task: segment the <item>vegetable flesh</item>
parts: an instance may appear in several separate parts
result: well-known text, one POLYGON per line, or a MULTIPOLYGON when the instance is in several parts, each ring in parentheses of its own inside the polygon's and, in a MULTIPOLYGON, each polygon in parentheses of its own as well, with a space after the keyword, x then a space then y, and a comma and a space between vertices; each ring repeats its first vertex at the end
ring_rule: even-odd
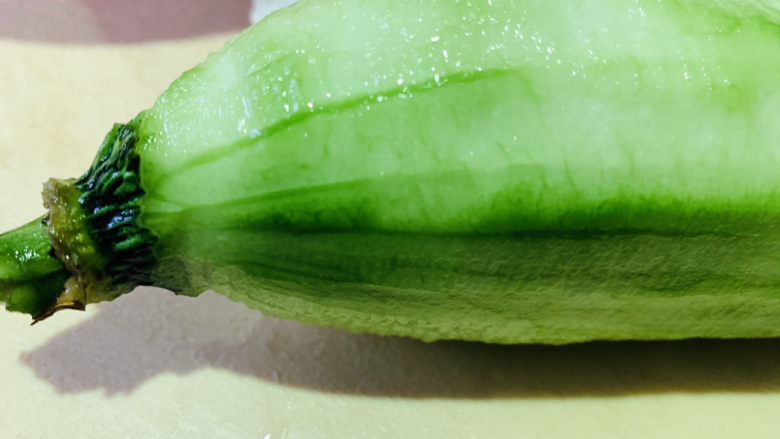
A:
POLYGON ((274 315, 375 333, 504 342, 566 343, 591 339, 780 336, 776 315, 780 307, 780 179, 776 176, 780 154, 780 85, 780 28, 771 1, 738 6, 731 2, 602 0, 579 5, 564 1, 406 2, 344 0, 325 3, 307 1, 268 17, 177 80, 150 109, 131 122, 144 196, 140 198, 138 223, 156 237, 151 283, 193 295, 210 288, 274 315))
POLYGON ((158 273, 172 288, 196 293, 208 287, 274 314, 364 331, 413 335, 424 339, 461 338, 505 342, 568 342, 599 338, 676 338, 690 336, 769 335, 777 332, 774 315, 761 311, 780 300, 778 179, 780 95, 774 71, 780 71, 780 31, 763 16, 740 16, 724 8, 689 2, 632 2, 609 0, 580 5, 563 2, 422 2, 404 7, 387 2, 342 1, 326 13, 314 2, 272 16, 177 81, 140 120, 142 171, 148 194, 142 222, 162 237, 159 255, 170 255, 158 273))

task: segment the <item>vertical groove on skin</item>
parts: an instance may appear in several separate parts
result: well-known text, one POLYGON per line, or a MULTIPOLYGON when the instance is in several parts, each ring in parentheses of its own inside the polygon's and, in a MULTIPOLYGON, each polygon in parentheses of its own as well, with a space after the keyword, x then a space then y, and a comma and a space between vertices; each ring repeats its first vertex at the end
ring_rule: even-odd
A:
POLYGON ((151 232, 140 224, 139 215, 141 210, 140 201, 145 194, 141 186, 139 174, 140 159, 135 150, 137 138, 135 125, 132 121, 129 125, 116 125, 106 138, 93 165, 74 185, 82 192, 78 201, 85 214, 85 219, 90 235, 94 239, 97 250, 106 259, 104 267, 99 267, 116 292, 105 292, 110 295, 119 295, 118 291, 128 291, 138 285, 151 285, 150 271, 156 264, 153 249, 156 238, 151 232))

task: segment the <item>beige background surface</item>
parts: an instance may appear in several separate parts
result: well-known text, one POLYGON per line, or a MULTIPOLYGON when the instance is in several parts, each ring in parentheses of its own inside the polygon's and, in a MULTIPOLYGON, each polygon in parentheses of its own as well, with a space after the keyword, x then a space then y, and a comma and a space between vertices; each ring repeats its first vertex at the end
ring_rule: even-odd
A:
MULTIPOLYGON (((780 340, 696 341, 669 343, 597 343, 565 347, 521 346, 512 347, 450 342, 428 344, 406 339, 357 335, 268 318, 211 292, 196 299, 177 297, 163 290, 141 289, 114 302, 95 306, 86 312, 66 312, 31 328, 27 316, 0 312, 0 438, 315 438, 338 437, 407 438, 612 437, 780 437, 780 340)), ((0 229, 7 229, 42 214, 39 192, 44 179, 79 175, 91 160, 102 137, 114 121, 125 121, 150 104, 172 79, 222 45, 228 34, 239 28, 249 5, 238 1, 223 10, 225 26, 207 27, 196 19, 172 35, 159 36, 160 29, 137 22, 133 37, 116 38, 104 28, 88 1, 0 1, 0 229), (38 29, 40 13, 59 18, 38 29), (79 37, 61 37, 69 32, 80 32, 79 37)), ((154 13, 141 10, 132 13, 166 22, 176 10, 168 7, 154 13)))

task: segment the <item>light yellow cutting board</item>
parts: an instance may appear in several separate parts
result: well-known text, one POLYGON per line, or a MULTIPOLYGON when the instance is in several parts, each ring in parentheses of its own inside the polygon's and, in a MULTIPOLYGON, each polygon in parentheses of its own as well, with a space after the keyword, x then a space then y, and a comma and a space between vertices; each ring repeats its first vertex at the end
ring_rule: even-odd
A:
MULTIPOLYGON (((780 340, 592 344, 564 347, 517 346, 507 347, 451 342, 428 344, 412 340, 358 335, 269 318, 211 292, 196 299, 177 297, 163 290, 141 289, 114 302, 93 306, 86 312, 63 312, 31 328, 28 316, 0 312, 0 438, 411 438, 661 438, 780 437, 780 340)), ((55 42, 0 33, 0 229, 5 230, 42 214, 39 191, 46 178, 77 176, 84 170, 113 121, 126 121, 148 105, 179 74, 222 45, 228 35, 177 38, 159 41, 103 44, 87 13, 69 19, 80 26, 84 41, 55 42)))

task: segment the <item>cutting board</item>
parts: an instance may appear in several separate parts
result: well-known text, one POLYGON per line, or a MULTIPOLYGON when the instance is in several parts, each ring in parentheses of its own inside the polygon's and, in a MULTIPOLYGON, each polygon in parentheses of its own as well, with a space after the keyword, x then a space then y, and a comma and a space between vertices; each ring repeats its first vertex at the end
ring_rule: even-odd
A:
MULTIPOLYGON (((28 316, 0 312, 0 437, 9 438, 402 438, 638 438, 780 437, 780 340, 689 341, 669 343, 593 343, 561 347, 489 345, 457 342, 425 343, 409 339, 355 334, 270 318, 209 291, 197 298, 177 297, 165 290, 142 288, 115 301, 93 306, 85 312, 67 311, 32 327, 28 316)), ((250 5, 246 1, 232 0, 215 9, 210 1, 131 2, 121 2, 14 0, 0 4, 0 229, 7 229, 42 215, 40 187, 47 178, 77 176, 84 171, 112 123, 128 120, 143 109, 183 71, 199 62, 245 25, 250 5)))

